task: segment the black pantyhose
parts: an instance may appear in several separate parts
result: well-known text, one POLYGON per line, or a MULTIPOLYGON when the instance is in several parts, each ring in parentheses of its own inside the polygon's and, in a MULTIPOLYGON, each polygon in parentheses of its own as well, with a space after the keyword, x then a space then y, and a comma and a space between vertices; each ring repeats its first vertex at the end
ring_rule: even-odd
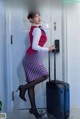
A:
POLYGON ((37 80, 31 82, 25 85, 24 86, 25 89, 28 89, 28 94, 31 106, 31 110, 30 108, 29 112, 35 115, 35 117, 39 117, 43 116, 39 114, 36 108, 35 99, 35 95, 34 86, 39 83, 47 79, 48 77, 48 75, 44 75, 46 76, 41 77, 37 80))
POLYGON ((48 78, 48 75, 45 75, 31 82, 24 85, 23 84, 23 88, 27 90, 27 89, 32 87, 36 85, 37 84, 38 84, 44 81, 48 78))
POLYGON ((36 118, 37 117, 40 117, 41 116, 38 112, 36 108, 35 99, 35 93, 34 89, 35 85, 40 83, 44 81, 48 78, 48 75, 45 75, 31 82, 24 85, 19 86, 18 90, 20 90, 19 97, 20 95, 20 98, 24 100, 25 101, 26 101, 25 96, 26 91, 28 88, 28 94, 30 101, 31 106, 30 113, 34 114, 36 118))

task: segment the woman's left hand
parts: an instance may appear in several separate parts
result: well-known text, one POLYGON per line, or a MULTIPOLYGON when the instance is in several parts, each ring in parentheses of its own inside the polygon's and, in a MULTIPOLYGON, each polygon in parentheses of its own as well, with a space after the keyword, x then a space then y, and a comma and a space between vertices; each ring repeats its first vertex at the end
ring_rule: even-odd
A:
POLYGON ((50 51, 55 50, 55 48, 56 50, 55 45, 51 45, 49 48, 48 46, 49 50, 50 51))

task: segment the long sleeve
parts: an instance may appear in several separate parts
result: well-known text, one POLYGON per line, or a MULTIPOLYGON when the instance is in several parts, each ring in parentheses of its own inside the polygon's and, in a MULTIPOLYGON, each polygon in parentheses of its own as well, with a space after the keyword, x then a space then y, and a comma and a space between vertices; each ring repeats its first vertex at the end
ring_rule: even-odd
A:
POLYGON ((39 51, 48 51, 48 48, 39 46, 39 44, 38 46, 41 35, 41 30, 39 28, 35 28, 32 33, 33 36, 32 49, 39 51))

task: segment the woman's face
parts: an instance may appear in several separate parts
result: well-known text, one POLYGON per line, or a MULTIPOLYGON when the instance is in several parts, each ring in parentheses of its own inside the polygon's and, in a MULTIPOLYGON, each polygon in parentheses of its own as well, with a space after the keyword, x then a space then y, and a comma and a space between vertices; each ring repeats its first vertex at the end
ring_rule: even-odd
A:
POLYGON ((31 19, 32 23, 36 24, 40 24, 41 22, 41 16, 38 14, 37 14, 34 16, 35 17, 31 19))

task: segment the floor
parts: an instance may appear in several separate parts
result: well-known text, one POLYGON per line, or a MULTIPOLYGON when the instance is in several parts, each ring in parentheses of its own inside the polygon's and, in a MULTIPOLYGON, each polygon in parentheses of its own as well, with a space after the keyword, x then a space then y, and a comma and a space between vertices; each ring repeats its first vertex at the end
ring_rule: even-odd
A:
MULTIPOLYGON (((16 110, 12 112, 8 112, 7 115, 7 119, 37 119, 33 116, 35 115, 29 114, 29 111, 27 110, 16 110)), ((70 115, 69 119, 80 119, 80 109, 71 109, 70 114, 70 115)), ((48 118, 45 110, 39 110, 41 114, 43 112, 46 114, 42 117, 38 119, 55 119, 51 114, 50 117, 49 116, 48 118)))

